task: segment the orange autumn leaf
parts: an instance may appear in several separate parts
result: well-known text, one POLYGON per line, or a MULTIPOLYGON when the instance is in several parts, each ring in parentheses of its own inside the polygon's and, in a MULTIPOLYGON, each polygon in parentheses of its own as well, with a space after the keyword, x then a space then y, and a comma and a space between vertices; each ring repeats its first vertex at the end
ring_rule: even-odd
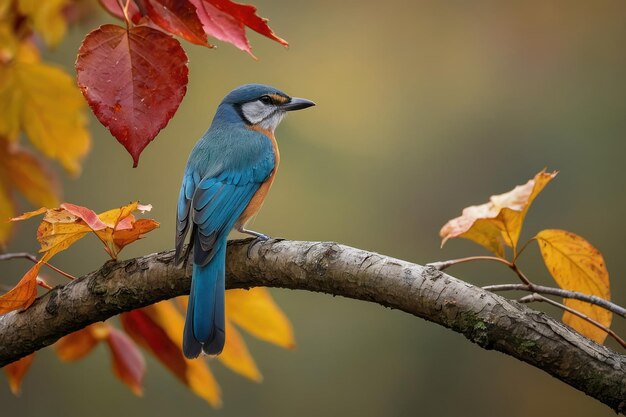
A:
POLYGON ((82 329, 65 336, 59 340, 55 346, 58 357, 64 361, 72 361, 84 358, 100 342, 106 343, 112 358, 112 368, 115 375, 137 395, 142 395, 142 380, 145 373, 145 361, 138 347, 128 335, 107 323, 95 323, 82 329))
POLYGON ((186 385, 197 395, 216 408, 221 405, 221 393, 220 388, 204 360, 187 360, 182 353, 182 339, 184 323, 184 319, 181 313, 171 302, 164 301, 138 310, 134 310, 121 316, 123 325, 128 334, 139 344, 151 352, 182 382, 186 385))
MULTIPOLYGON (((540 250, 546 266, 552 276, 561 288, 599 297, 610 301, 610 294, 609 275, 602 254, 582 237, 567 231, 554 229, 547 229, 538 233, 535 238, 539 244, 540 250)), ((577 300, 565 299, 564 304, 586 315, 607 327, 612 323, 612 313, 601 307, 577 300)), ((566 311, 563 316, 563 322, 590 338, 601 344, 605 341, 607 333, 588 322, 566 311)))
POLYGON ((442 247, 449 238, 462 237, 474 241, 500 257, 504 257, 504 251, 505 245, 513 248, 513 253, 516 254, 517 245, 525 216, 532 202, 548 183, 556 176, 557 172, 548 173, 543 170, 525 184, 516 187, 507 193, 491 196, 489 202, 481 205, 467 207, 463 211, 461 216, 451 220, 443 226, 439 233, 442 238, 442 247))
POLYGON ((14 310, 28 308, 35 300, 37 293, 37 277, 40 269, 43 263, 40 261, 34 265, 12 289, 0 296, 0 314, 4 314, 14 310))
MULTIPOLYGON (((133 222, 131 229, 114 230, 109 241, 108 238, 105 243, 107 252, 111 255, 113 259, 116 259, 118 253, 126 246, 139 239, 143 238, 145 233, 147 233, 159 227, 159 223, 152 219, 140 219, 133 222)), ((101 232, 99 232, 99 238, 101 232)))
POLYGON ((8 378, 11 391, 14 395, 19 395, 21 390, 21 385, 23 378, 28 370, 34 358, 35 353, 31 353, 31 354, 5 366, 4 371, 8 378))
POLYGON ((93 335, 92 329, 91 325, 69 334, 59 339, 55 345, 55 349, 58 357, 63 361, 73 361, 81 359, 91 352, 100 340, 93 335))
POLYGON ((143 235, 159 227, 159 223, 151 219, 136 219, 132 212, 138 210, 142 212, 149 211, 152 206, 140 205, 137 201, 127 205, 98 214, 88 208, 68 203, 62 204, 60 208, 52 209, 43 208, 11 219, 13 221, 25 220, 45 212, 45 215, 38 229, 37 238, 41 245, 40 253, 44 253, 42 260, 47 261, 56 254, 66 249, 72 244, 90 232, 95 233, 105 246, 105 249, 112 259, 116 259, 120 251, 127 245, 143 237, 143 235))
POLYGON ((226 314, 227 320, 231 321, 244 329, 259 339, 290 349, 295 347, 295 342, 291 325, 289 321, 285 315, 275 303, 269 292, 266 288, 259 287, 248 290, 238 289, 226 291, 225 304, 226 314))

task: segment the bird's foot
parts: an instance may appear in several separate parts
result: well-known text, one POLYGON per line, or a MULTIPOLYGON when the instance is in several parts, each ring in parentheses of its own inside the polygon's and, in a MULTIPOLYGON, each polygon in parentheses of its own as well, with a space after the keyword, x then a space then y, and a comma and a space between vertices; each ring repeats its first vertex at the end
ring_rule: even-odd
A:
POLYGON ((256 240, 265 241, 271 238, 270 237, 262 233, 251 230, 246 229, 242 227, 238 227, 237 230, 242 233, 247 234, 248 234, 255 237, 255 242, 256 240))
POLYGON ((251 252, 254 246, 255 245, 260 242, 266 241, 270 239, 270 237, 264 234, 254 231, 243 228, 244 227, 240 227, 236 229, 242 233, 251 235, 255 237, 255 239, 251 241, 248 247, 247 252, 247 256, 249 260, 251 257, 251 252))

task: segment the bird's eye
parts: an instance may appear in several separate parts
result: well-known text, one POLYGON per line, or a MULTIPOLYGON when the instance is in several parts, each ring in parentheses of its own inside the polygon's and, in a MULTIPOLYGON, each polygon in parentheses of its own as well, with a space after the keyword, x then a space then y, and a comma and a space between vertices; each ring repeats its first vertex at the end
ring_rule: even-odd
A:
POLYGON ((266 95, 259 97, 259 102, 260 100, 263 104, 270 105, 268 104, 273 104, 273 100, 270 96, 266 95))

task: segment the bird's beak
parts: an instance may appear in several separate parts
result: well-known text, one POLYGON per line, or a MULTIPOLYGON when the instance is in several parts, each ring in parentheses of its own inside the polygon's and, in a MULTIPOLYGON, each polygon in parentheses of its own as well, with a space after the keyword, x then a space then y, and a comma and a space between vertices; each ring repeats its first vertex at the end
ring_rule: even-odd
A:
POLYGON ((297 98, 293 97, 290 101, 282 105, 281 104, 281 109, 285 111, 291 111, 304 109, 315 105, 315 103, 309 100, 301 98, 297 98))

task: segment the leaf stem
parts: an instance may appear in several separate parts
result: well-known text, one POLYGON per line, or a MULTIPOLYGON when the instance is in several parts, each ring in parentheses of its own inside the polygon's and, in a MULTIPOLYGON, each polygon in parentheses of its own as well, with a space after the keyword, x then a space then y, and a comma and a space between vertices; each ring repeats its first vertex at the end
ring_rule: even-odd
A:
POLYGON ((516 263, 516 262, 520 255, 521 255, 531 242, 535 241, 536 239, 533 237, 524 243, 524 244, 519 251, 515 254, 513 258, 512 263, 516 263))
POLYGON ((602 330, 615 339, 622 347, 626 349, 626 342, 614 332, 610 329, 595 320, 576 310, 557 302, 537 293, 533 293, 526 296, 522 297, 519 301, 523 303, 527 303, 536 301, 539 302, 545 302, 549 304, 562 309, 569 312, 574 315, 590 323, 602 330))
MULTIPOLYGON (((34 263, 39 262, 35 256, 29 253, 25 252, 19 252, 15 253, 10 253, 0 254, 0 261, 16 259, 25 259, 29 260, 34 263)), ((61 275, 71 280, 75 280, 77 278, 72 275, 63 271, 60 269, 44 261, 44 265, 61 275)))
POLYGON ((128 12, 129 4, 131 0, 126 0, 124 4, 121 2, 124 0, 117 0, 117 2, 120 8, 121 9, 125 19, 127 29, 131 28, 131 21, 129 17, 128 12))
POLYGON ((596 296, 586 294, 557 288, 531 284, 533 285, 519 284, 502 284, 498 285, 492 285, 481 287, 485 290, 494 292, 503 291, 524 291, 557 296, 565 298, 574 299, 597 305, 622 317, 626 318, 626 308, 620 306, 609 301, 596 296))

